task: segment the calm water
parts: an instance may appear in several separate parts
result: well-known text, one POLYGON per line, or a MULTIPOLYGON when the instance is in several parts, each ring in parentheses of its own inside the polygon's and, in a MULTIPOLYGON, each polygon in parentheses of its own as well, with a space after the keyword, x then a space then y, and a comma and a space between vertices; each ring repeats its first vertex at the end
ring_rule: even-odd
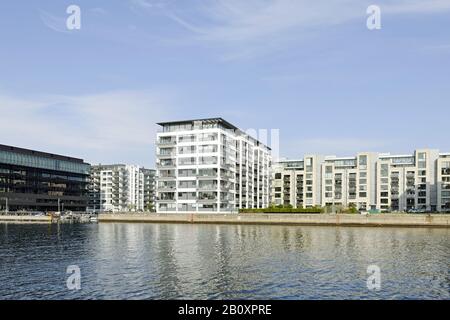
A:
POLYGON ((123 224, 36 225, 0 224, 0 299, 255 299, 450 299, 450 231, 445 229, 310 227, 207 225, 145 224, 123 224), (368 291, 366 284, 367 266, 377 264, 381 269, 382 282, 380 292, 368 291), (68 265, 78 265, 81 269, 81 291, 69 291, 66 287, 66 269, 68 265))

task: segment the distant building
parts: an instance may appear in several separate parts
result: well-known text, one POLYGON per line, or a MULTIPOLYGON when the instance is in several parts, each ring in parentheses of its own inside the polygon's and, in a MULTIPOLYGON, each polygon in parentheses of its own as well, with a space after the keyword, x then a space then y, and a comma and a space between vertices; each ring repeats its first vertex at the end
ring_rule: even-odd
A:
POLYGON ((450 211, 450 154, 431 149, 420 149, 409 155, 396 155, 372 153, 360 153, 352 157, 334 157, 306 156, 305 159, 280 161, 274 165, 272 192, 272 203, 276 205, 291 205, 295 207, 329 206, 346 207, 352 206, 361 210, 402 211, 407 211, 413 209, 431 211, 450 211), (319 173, 315 170, 317 166, 321 168, 319 173), (307 163, 312 164, 309 169, 307 163), (318 197, 317 187, 320 191, 318 197))
POLYGON ((99 212, 139 211, 154 211, 155 189, 155 170, 147 169, 138 166, 118 164, 112 165, 96 165, 91 167, 89 191, 89 210, 99 212))
POLYGON ((16 211, 20 210, 35 211, 56 211, 60 210, 85 211, 87 204, 87 188, 89 177, 90 165, 81 159, 4 145, 0 145, 0 210, 16 211))
POLYGON ((159 123, 163 130, 157 134, 157 212, 182 213, 207 213, 236 212, 241 208, 263 208, 269 206, 271 155, 271 149, 221 118, 203 119, 159 123))

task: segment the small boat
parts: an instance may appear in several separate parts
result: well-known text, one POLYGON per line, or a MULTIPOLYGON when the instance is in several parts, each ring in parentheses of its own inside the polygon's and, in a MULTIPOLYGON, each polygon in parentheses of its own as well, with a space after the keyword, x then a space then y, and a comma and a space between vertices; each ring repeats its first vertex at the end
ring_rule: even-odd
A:
POLYGON ((90 222, 98 222, 98 217, 96 216, 91 216, 90 218, 90 222))

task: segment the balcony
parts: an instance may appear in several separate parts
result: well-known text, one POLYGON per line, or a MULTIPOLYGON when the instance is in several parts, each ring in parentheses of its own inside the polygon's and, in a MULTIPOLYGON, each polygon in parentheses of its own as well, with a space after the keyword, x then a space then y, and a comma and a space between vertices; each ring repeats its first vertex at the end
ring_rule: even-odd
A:
POLYGON ((204 179, 216 179, 218 178, 218 174, 216 173, 207 173, 209 174, 202 173, 204 174, 197 174, 197 179, 201 180, 204 179))
POLYGON ((175 180, 176 178, 175 174, 164 174, 166 175, 162 175, 156 176, 156 180, 175 180))
POLYGON ((155 144, 159 147, 170 146, 175 146, 176 144, 176 139, 174 138, 170 139, 161 139, 155 144))
POLYGON ((204 203, 217 202, 218 199, 217 196, 199 196, 198 198, 198 202, 204 203))
POLYGON ((168 203, 175 202, 175 198, 174 197, 172 198, 168 197, 162 198, 158 197, 155 199, 159 202, 166 202, 168 203))
POLYGON ((207 190, 213 191, 217 191, 218 185, 216 184, 208 184, 206 185, 200 185, 198 188, 198 190, 205 191, 209 191, 207 190))
POLYGON ((161 163, 156 165, 157 169, 163 169, 161 170, 168 169, 174 169, 176 168, 176 164, 174 163, 167 163, 161 164, 161 163))

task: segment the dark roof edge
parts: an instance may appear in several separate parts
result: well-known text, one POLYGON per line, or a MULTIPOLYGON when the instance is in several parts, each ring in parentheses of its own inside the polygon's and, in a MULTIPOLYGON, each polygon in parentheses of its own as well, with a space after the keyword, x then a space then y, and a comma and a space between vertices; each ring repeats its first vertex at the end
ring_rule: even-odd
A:
POLYGON ((0 151, 4 151, 13 152, 25 155, 30 155, 42 157, 50 159, 69 161, 80 163, 85 163, 83 159, 66 156, 55 154, 39 151, 28 149, 17 147, 0 144, 0 151))

